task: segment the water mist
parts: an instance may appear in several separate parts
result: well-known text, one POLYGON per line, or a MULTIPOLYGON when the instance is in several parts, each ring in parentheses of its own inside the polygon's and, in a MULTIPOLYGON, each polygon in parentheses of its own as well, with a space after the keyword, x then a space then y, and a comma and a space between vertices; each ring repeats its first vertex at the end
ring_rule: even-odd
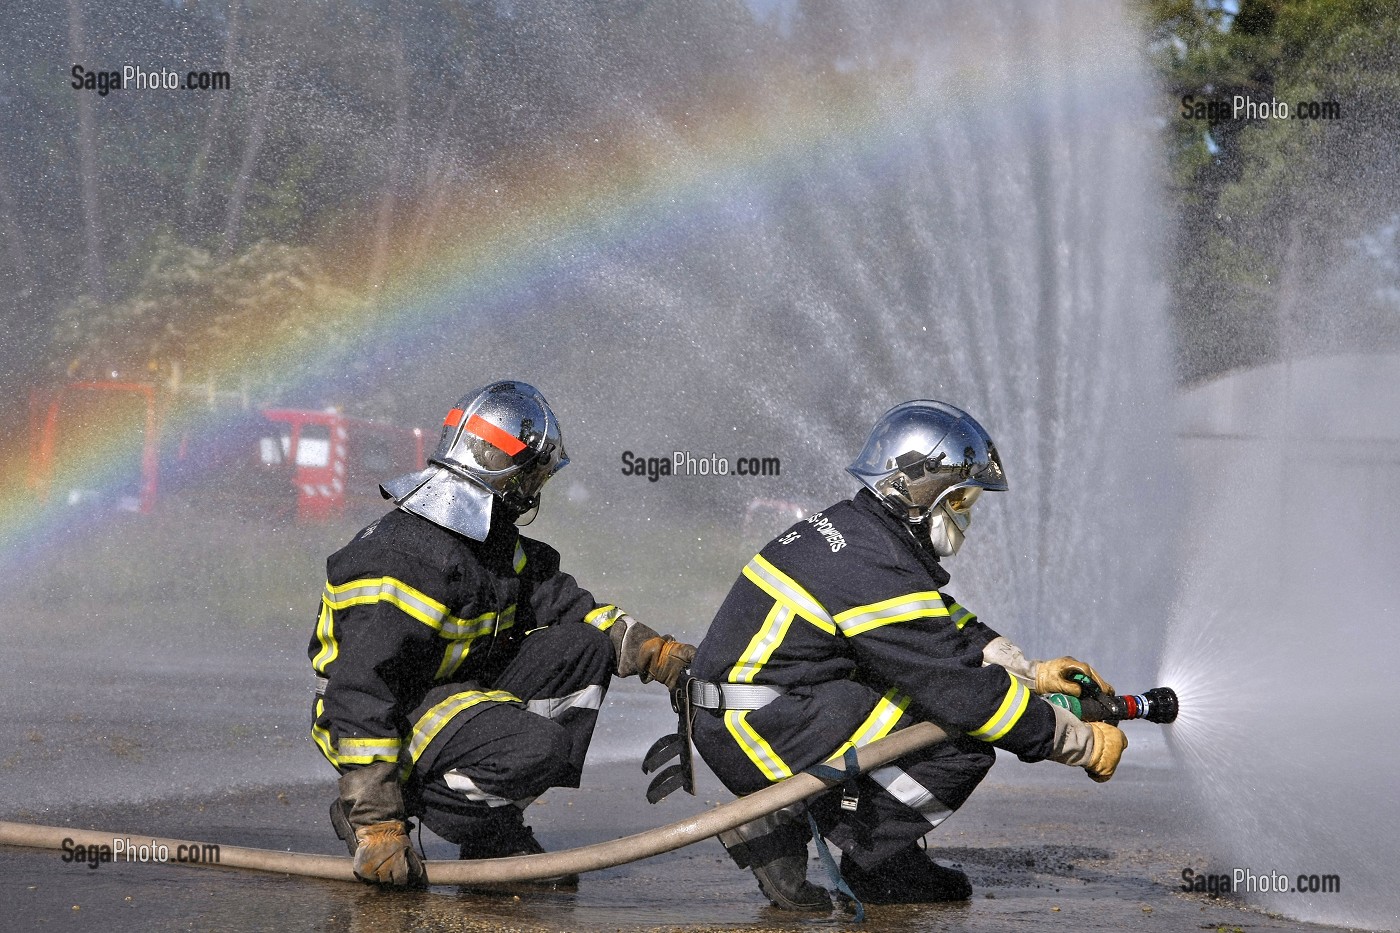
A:
POLYGON ((1394 520, 1400 496, 1400 356, 1360 355, 1303 360, 1238 374, 1189 392, 1183 401, 1183 447, 1191 478, 1186 560, 1160 676, 1180 692, 1181 716, 1169 731, 1216 830, 1216 852, 1225 867, 1282 875, 1295 890, 1300 876, 1338 876, 1340 891, 1244 891, 1245 898, 1292 917, 1390 930, 1400 921, 1400 891, 1394 883, 1400 825, 1391 778, 1400 756, 1393 716, 1394 660, 1400 641, 1394 619, 1400 602, 1400 528, 1394 520))

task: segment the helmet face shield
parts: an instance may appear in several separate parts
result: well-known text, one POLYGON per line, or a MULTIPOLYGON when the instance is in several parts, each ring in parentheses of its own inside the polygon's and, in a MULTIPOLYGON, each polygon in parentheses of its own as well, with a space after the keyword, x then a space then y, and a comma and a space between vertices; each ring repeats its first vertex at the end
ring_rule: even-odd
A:
POLYGON ((961 486, 948 491, 944 496, 941 504, 949 520, 953 522, 960 531, 965 532, 971 521, 971 508, 980 496, 983 487, 977 486, 961 486))

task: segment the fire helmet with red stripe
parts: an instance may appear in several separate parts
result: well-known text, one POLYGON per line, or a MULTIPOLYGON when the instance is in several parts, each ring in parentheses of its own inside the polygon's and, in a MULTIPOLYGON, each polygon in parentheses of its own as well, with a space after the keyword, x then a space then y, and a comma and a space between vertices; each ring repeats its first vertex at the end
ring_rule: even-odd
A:
POLYGON ((438 445, 428 460, 429 468, 383 483, 380 491, 402 508, 476 540, 486 540, 496 499, 515 521, 538 508, 541 489, 549 478, 568 463, 557 418, 540 392, 528 383, 504 379, 467 394, 447 413, 438 445))

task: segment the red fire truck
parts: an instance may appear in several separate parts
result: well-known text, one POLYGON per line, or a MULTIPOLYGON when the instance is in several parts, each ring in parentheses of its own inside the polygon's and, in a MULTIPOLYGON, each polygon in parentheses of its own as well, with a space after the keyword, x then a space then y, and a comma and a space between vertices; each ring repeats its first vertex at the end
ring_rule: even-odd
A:
POLYGON ((164 497, 181 496, 217 508, 247 514, 314 522, 349 516, 371 516, 384 508, 376 484, 388 477, 424 467, 425 432, 347 416, 334 409, 257 408, 223 404, 210 392, 208 405, 172 405, 171 395, 152 384, 115 379, 72 382, 31 395, 29 486, 40 501, 96 505, 144 513, 153 512, 164 497))
POLYGON ((278 428, 282 456, 295 466, 293 481, 297 491, 297 517, 304 521, 323 521, 350 512, 356 515, 383 509, 383 501, 378 492, 378 482, 425 466, 425 434, 420 428, 403 429, 344 415, 335 410, 263 409, 261 415, 278 428))

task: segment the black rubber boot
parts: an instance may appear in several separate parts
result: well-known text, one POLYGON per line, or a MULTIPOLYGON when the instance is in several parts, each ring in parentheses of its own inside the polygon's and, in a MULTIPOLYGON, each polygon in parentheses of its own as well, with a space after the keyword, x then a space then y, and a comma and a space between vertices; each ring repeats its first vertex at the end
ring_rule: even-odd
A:
POLYGON ((761 890, 774 906, 787 910, 798 911, 831 911, 832 901, 827 891, 808 882, 806 878, 807 853, 805 844, 800 854, 778 856, 763 864, 750 866, 761 890))
MULTIPOLYGON (((494 809, 489 817, 478 821, 478 830, 459 846, 459 860, 474 860, 541 854, 546 851, 534 837, 532 829, 524 824, 522 811, 513 805, 494 809)), ((560 888, 576 888, 579 880, 577 873, 519 883, 560 888)))
POLYGON ((806 878, 808 855, 807 843, 809 832, 800 824, 767 817, 718 836, 738 866, 751 869, 763 893, 775 907, 793 911, 831 911, 832 902, 826 890, 808 882, 806 878))
POLYGON ((971 895, 971 885, 963 872, 936 864, 914 843, 872 870, 861 869, 852 859, 843 855, 840 867, 841 875, 859 900, 872 904, 929 903, 967 900, 971 895))

